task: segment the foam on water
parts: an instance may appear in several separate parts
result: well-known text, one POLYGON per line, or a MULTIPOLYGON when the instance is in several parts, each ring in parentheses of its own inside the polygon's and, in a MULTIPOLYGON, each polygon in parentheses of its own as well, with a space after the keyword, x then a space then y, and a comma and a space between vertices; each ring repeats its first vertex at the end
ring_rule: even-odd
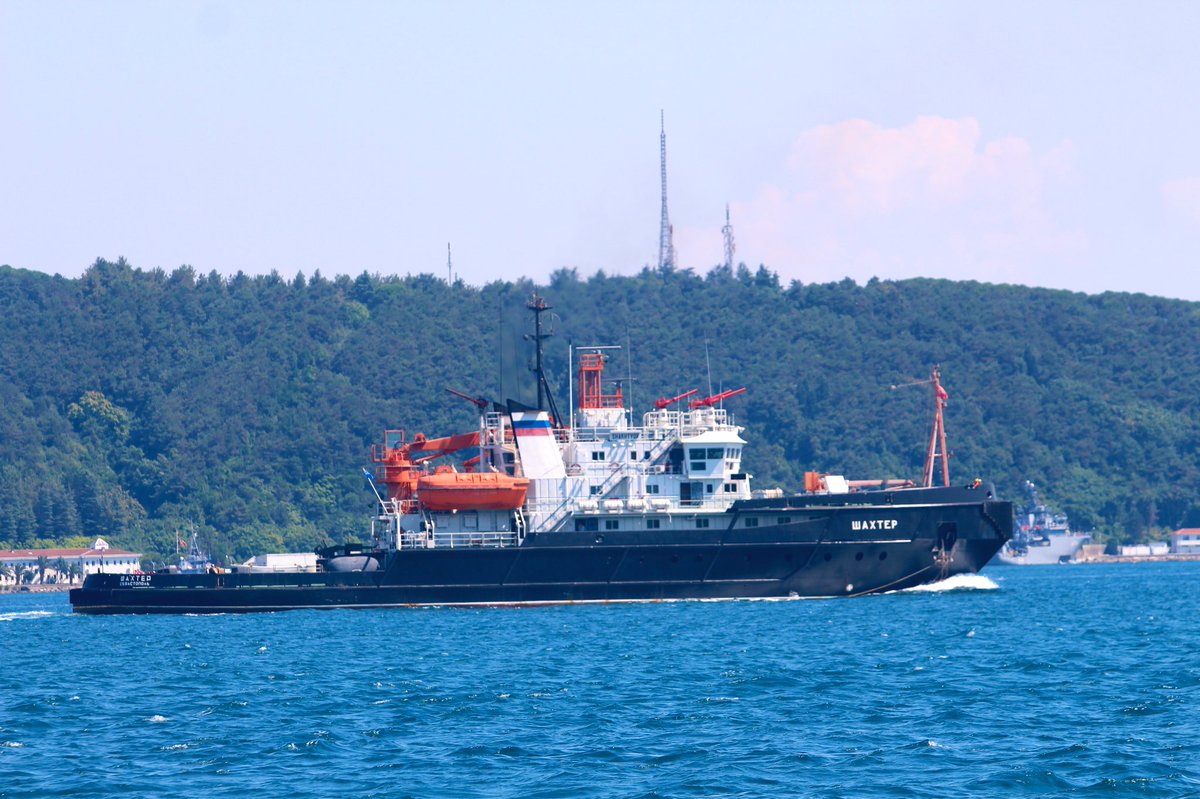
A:
POLYGON ((0 613, 0 622, 4 622, 27 619, 37 619, 49 617, 57 615, 49 611, 36 611, 30 611, 6 613, 0 613))
POLYGON ((959 574, 934 583, 920 585, 905 589, 897 593, 942 593, 960 591, 987 591, 999 589, 999 585, 983 574, 959 574))

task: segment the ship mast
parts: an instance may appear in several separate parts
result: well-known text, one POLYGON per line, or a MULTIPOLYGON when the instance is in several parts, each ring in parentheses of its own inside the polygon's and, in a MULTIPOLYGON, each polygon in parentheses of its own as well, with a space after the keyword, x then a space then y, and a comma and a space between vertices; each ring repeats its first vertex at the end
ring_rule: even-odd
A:
POLYGON ((543 339, 552 337, 553 333, 542 333, 541 314, 552 309, 543 298, 534 293, 526 307, 534 313, 534 335, 524 335, 525 340, 533 340, 535 344, 535 365, 533 369, 536 376, 537 386, 537 411, 547 410, 547 404, 555 427, 562 427, 561 419, 547 381, 543 364, 543 339))
POLYGON ((936 365, 932 372, 930 380, 934 388, 935 406, 935 417, 926 459, 923 478, 923 486, 931 488, 935 469, 935 459, 940 457, 942 469, 943 485, 948 487, 950 483, 943 410, 948 398, 948 394, 940 383, 940 368, 936 365))
POLYGON ((944 408, 948 401, 948 394, 940 383, 940 366, 935 365, 929 379, 890 386, 892 390, 909 386, 924 385, 932 385, 934 390, 935 410, 934 420, 925 461, 922 482, 922 487, 932 487, 937 458, 941 460, 942 482, 947 488, 950 484, 948 456, 944 423, 944 408))

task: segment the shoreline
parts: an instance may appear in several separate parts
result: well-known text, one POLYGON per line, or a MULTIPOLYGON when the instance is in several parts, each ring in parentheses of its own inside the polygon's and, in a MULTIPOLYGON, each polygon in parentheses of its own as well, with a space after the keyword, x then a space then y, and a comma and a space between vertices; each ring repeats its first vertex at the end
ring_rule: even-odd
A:
POLYGON ((6 585, 0 586, 0 594, 39 593, 64 593, 82 584, 34 584, 32 585, 6 585))
POLYGON ((1075 559, 1070 563, 1081 564, 1139 563, 1184 562, 1200 562, 1200 554, 1169 553, 1161 555, 1096 555, 1075 559))

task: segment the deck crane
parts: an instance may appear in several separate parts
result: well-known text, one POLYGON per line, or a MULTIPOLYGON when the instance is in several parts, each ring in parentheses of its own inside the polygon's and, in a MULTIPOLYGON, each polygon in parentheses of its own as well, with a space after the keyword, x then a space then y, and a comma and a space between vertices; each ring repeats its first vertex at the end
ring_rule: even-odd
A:
POLYGON ((671 405, 695 394, 698 393, 698 389, 692 389, 692 390, 674 397, 669 398, 665 397, 657 399, 654 404, 657 410, 663 410, 671 405))
POLYGON ((451 388, 445 388, 446 391, 456 396, 466 400, 476 405, 481 410, 485 410, 491 402, 487 399, 482 397, 472 397, 464 393, 455 390, 451 388))
POLYGON ((463 466, 468 471, 473 471, 483 460, 483 433, 486 428, 484 418, 488 406, 493 403, 485 397, 473 397, 469 395, 448 387, 444 389, 449 393, 472 403, 479 409, 481 420, 481 425, 479 437, 480 450, 478 454, 464 461, 463 466))
POLYGON ((747 388, 743 387, 738 389, 728 390, 702 399, 689 401, 688 405, 690 409, 697 409, 703 407, 713 407, 731 397, 738 395, 747 391, 747 388))
POLYGON ((947 451, 943 409, 948 402, 948 394, 940 382, 940 365, 935 365, 928 379, 890 386, 892 390, 911 386, 932 385, 935 405, 935 414, 924 467, 922 487, 932 487, 936 459, 941 458, 943 485, 947 487, 950 485, 949 469, 949 455, 947 451))

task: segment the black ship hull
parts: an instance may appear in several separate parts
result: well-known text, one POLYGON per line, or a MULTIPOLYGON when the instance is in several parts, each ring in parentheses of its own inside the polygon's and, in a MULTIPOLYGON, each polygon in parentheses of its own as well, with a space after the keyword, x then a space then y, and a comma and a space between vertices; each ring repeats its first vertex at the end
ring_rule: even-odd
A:
POLYGON ((404 606, 490 606, 635 601, 848 597, 898 590, 981 569, 1010 537, 1013 507, 983 488, 948 488, 789 497, 738 502, 726 513, 711 518, 712 529, 533 533, 518 546, 408 549, 379 554, 384 567, 372 572, 232 572, 217 574, 94 574, 69 596, 76 613, 221 613, 313 608, 370 608, 404 606))

